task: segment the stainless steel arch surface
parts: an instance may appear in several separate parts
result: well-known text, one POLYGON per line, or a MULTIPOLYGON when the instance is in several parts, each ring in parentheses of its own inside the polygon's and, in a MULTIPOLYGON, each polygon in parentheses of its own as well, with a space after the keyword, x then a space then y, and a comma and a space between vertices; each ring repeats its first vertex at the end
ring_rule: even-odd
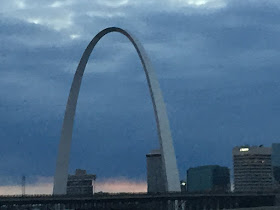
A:
POLYGON ((170 128, 165 106, 159 84, 155 72, 152 67, 151 63, 144 49, 138 40, 125 30, 115 27, 110 27, 99 32, 91 41, 85 50, 80 61, 75 73, 70 92, 67 103, 61 135, 55 172, 53 194, 66 194, 69 160, 73 126, 78 96, 84 71, 91 53, 98 41, 105 35, 112 32, 118 32, 126 36, 134 46, 141 60, 144 69, 152 100, 152 102, 156 119, 157 128, 163 164, 163 171, 165 179, 165 187, 166 191, 180 191, 180 187, 179 176, 170 128))

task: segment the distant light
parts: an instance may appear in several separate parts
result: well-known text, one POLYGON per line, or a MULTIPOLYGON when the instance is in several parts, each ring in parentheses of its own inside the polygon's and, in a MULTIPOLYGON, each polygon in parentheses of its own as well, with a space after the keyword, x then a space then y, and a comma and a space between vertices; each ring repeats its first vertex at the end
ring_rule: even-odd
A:
POLYGON ((249 151, 249 148, 240 148, 240 152, 242 152, 249 151))
POLYGON ((182 182, 181 185, 184 186, 187 184, 184 182, 182 182))

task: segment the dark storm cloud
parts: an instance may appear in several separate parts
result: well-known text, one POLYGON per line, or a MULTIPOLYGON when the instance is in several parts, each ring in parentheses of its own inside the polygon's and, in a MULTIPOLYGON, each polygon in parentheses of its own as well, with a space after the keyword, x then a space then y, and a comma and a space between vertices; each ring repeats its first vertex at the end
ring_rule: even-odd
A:
MULTIPOLYGON (((268 3, 261 1, 229 1, 225 7, 214 9, 187 6, 170 8, 133 4, 117 8, 110 6, 98 6, 91 13, 92 3, 87 8, 81 3, 79 7, 69 4, 62 8, 63 13, 71 13, 72 27, 65 28, 55 19, 56 11, 53 12, 53 23, 51 17, 40 24, 28 23, 23 11, 17 11, 15 16, 2 14, 0 25, 1 48, 0 53, 0 82, 1 142, 5 142, 6 149, 0 154, 0 168, 5 168, 0 176, 18 176, 24 173, 28 175, 53 176, 55 159, 64 109, 73 74, 81 54, 93 35, 103 28, 113 25, 121 26, 133 32, 143 44, 151 58, 158 75, 165 99, 171 124, 181 177, 185 178, 185 171, 188 167, 205 164, 219 164, 231 166, 231 150, 233 146, 243 144, 268 144, 278 141, 280 135, 278 127, 279 121, 279 62, 279 4, 275 1, 268 3), (75 32, 71 29, 76 29, 78 39, 70 39, 75 32), (101 16, 107 12, 114 17, 101 16), (59 27, 63 29, 57 30, 52 27, 59 27)), ((158 146, 152 107, 142 67, 135 51, 126 38, 116 34, 111 34, 99 43, 93 53, 82 84, 74 130, 71 160, 71 171, 79 167, 95 172, 101 177, 125 176, 145 178, 145 153, 158 146)))

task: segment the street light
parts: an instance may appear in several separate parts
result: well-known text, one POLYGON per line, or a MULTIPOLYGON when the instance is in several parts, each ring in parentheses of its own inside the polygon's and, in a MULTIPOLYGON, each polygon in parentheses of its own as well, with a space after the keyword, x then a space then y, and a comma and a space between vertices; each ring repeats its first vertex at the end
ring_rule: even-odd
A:
POLYGON ((182 180, 180 182, 181 192, 186 192, 187 191, 186 186, 187 188, 186 183, 186 182, 182 180))

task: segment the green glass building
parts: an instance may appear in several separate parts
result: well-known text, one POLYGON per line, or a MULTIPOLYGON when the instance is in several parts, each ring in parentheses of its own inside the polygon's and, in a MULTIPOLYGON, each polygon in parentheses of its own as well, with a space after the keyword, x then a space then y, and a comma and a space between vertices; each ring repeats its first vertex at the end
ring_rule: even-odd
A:
POLYGON ((187 191, 190 192, 226 192, 230 191, 230 173, 229 168, 216 165, 209 165, 205 166, 201 166, 193 168, 189 168, 187 171, 187 191))

